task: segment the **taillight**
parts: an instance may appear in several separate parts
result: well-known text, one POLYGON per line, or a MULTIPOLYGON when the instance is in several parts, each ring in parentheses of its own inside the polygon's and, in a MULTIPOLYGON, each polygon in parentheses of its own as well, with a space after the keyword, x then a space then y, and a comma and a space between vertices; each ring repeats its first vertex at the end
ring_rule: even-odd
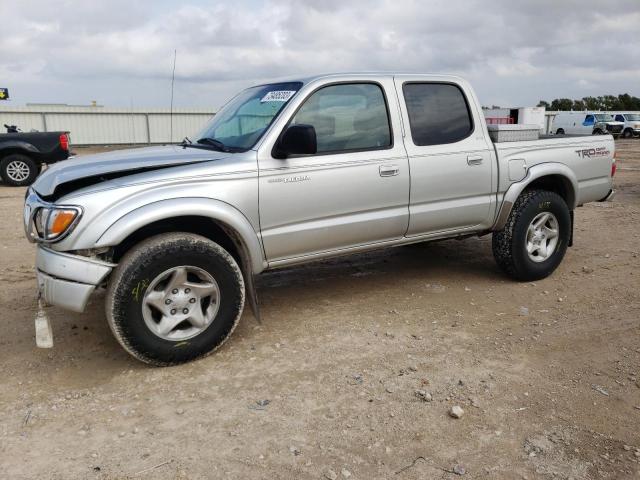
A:
POLYGON ((59 140, 60 146, 63 150, 68 151, 69 149, 69 139, 67 134, 64 133, 60 135, 59 140))
POLYGON ((616 159, 617 155, 617 151, 614 151, 613 156, 613 160, 611 168, 611 177, 613 178, 614 174, 615 175, 617 168, 617 164, 616 159))

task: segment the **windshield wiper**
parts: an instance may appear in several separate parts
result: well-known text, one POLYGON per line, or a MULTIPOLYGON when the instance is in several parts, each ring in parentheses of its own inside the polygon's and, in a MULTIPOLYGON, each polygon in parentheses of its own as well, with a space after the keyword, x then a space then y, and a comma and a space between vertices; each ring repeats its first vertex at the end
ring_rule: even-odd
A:
POLYGON ((208 145, 212 146, 221 151, 226 152, 231 152, 231 148, 227 146, 222 142, 216 139, 206 137, 197 140, 197 143, 200 144, 208 145))

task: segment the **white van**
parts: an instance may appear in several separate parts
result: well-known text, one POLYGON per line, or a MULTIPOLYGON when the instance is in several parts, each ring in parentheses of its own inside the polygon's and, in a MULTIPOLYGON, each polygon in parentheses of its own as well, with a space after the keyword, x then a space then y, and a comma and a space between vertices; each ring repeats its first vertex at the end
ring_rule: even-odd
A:
POLYGON ((624 124, 622 135, 625 138, 631 138, 635 135, 636 136, 640 136, 640 112, 617 112, 613 114, 616 121, 623 122, 624 124))
POLYGON ((585 112, 561 111, 555 117, 553 121, 553 130, 557 135, 568 134, 586 135, 591 134, 610 134, 617 138, 622 132, 625 123, 614 120, 613 115, 606 113, 583 111, 585 112))

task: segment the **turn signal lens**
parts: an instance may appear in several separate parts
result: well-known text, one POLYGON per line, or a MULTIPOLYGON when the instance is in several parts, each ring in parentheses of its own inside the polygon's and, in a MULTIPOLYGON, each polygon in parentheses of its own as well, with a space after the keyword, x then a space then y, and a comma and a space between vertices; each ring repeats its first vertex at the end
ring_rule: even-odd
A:
POLYGON ((51 236, 57 236, 64 232, 71 224, 75 218, 78 213, 74 210, 53 210, 50 216, 48 221, 49 227, 47 233, 51 236))
POLYGON ((79 213, 78 210, 72 209, 52 209, 48 215, 46 233, 46 239, 49 240, 54 239, 65 233, 75 220, 79 213))

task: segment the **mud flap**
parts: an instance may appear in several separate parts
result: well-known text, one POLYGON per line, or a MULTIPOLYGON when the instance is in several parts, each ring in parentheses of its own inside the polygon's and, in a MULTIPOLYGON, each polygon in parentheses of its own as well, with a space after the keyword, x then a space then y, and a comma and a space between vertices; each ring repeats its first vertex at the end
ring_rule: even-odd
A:
POLYGON ((570 210, 570 229, 571 227, 570 234, 568 244, 568 248, 573 246, 574 226, 574 210, 570 210))
POLYGON ((41 299, 38 297, 38 309, 35 320, 36 342, 37 347, 42 348, 53 348, 53 337, 51 323, 43 307, 41 299))
POLYGON ((246 271, 244 272, 245 282, 245 288, 248 301, 253 314, 259 324, 262 324, 262 320, 260 311, 259 306, 257 292, 255 285, 255 278, 252 272, 246 271))

